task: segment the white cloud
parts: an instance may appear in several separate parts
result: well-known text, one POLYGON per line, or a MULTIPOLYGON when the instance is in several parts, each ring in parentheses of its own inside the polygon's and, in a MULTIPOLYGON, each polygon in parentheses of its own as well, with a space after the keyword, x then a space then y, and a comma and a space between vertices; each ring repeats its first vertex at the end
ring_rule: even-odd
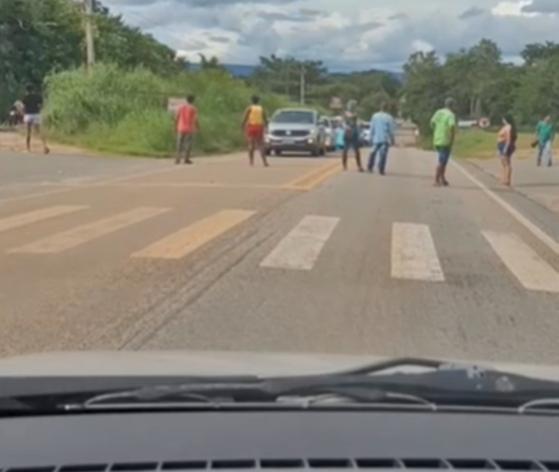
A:
POLYGON ((523 11, 525 7, 532 5, 532 0, 517 0, 515 1, 502 1, 497 4, 492 10, 493 15, 498 16, 531 16, 534 14, 523 11))
POLYGON ((428 42, 421 39, 415 39, 417 40, 413 40, 411 46, 415 53, 416 52, 430 52, 435 50, 434 46, 428 42))
POLYGON ((398 68, 413 52, 434 50, 443 55, 475 44, 485 37, 495 40, 502 48, 507 58, 516 58, 526 43, 559 40, 559 30, 553 2, 559 5, 559 0, 431 0, 427 2, 415 0, 104 0, 105 4, 123 14, 127 21, 142 28, 178 50, 192 60, 196 60, 198 53, 218 56, 222 61, 255 64, 260 56, 269 54, 290 55, 303 59, 321 59, 332 69, 364 69, 374 67, 398 68))

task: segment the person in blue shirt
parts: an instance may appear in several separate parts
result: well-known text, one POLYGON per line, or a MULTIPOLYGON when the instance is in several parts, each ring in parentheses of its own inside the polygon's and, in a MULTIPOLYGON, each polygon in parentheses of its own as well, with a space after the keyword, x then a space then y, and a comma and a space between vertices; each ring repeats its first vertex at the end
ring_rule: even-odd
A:
POLYGON ((386 110, 388 106, 384 103, 380 106, 380 111, 374 114, 371 119, 370 126, 370 133, 372 145, 372 150, 368 164, 368 171, 372 173, 374 170, 377 154, 379 154, 379 158, 378 168, 381 175, 385 175, 386 166, 390 147, 395 144, 395 123, 393 118, 386 110))

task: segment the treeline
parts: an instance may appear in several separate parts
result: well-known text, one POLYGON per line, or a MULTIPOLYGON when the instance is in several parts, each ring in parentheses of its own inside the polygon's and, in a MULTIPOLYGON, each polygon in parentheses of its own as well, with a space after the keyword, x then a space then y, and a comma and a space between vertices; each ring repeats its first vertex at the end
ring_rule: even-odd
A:
MULTIPOLYGON (((83 29, 83 12, 79 3, 68 0, 0 0, 0 120, 14 100, 20 95, 27 84, 41 86, 46 76, 53 73, 82 66, 85 56, 85 47, 83 29)), ((125 24, 120 16, 113 15, 97 1, 93 21, 94 21, 96 53, 98 62, 112 63, 127 69, 141 66, 159 75, 170 75, 184 69, 184 63, 176 60, 174 51, 138 29, 125 24)))
POLYGON ((348 102, 353 100, 357 102, 359 111, 363 118, 369 118, 374 111, 384 102, 390 104, 394 112, 396 112, 401 94, 402 85, 400 80, 394 75, 386 72, 378 71, 357 72, 344 74, 338 73, 330 73, 322 61, 299 61, 292 57, 280 57, 273 55, 267 57, 261 57, 259 66, 250 81, 254 85, 261 90, 286 96, 295 103, 301 99, 301 85, 303 80, 305 103, 317 106, 324 110, 334 112, 341 109, 332 109, 331 105, 344 107, 348 102))
POLYGON ((457 113, 461 118, 468 119, 489 118, 493 124, 497 125, 505 114, 512 113, 521 125, 532 126, 543 115, 548 113, 557 116, 559 111, 559 45, 549 42, 542 44, 528 44, 522 52, 523 65, 517 65, 505 62, 501 51, 496 43, 484 38, 480 43, 469 49, 464 49, 447 56, 444 61, 434 52, 425 53, 419 52, 412 55, 404 67, 405 75, 405 86, 402 92, 402 113, 414 120, 425 134, 429 132, 429 120, 434 110, 441 106, 446 96, 452 96, 457 102, 457 113))

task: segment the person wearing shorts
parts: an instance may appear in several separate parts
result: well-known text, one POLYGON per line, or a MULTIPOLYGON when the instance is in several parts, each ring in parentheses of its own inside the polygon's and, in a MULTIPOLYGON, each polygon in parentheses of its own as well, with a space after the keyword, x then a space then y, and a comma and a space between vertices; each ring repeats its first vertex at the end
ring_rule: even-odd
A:
POLYGON ((41 118, 41 112, 43 104, 43 99, 41 94, 35 92, 33 86, 29 85, 26 89, 26 93, 22 100, 24 112, 24 122, 26 126, 26 148, 29 153, 31 150, 31 141, 33 130, 39 135, 43 145, 43 150, 46 155, 50 152, 45 136, 41 128, 42 121, 41 118))
POLYGON ((268 121, 266 113, 264 109, 260 104, 260 97, 256 96, 252 96, 252 104, 246 109, 242 124, 242 128, 244 131, 247 139, 248 145, 249 162, 252 167, 254 164, 254 155, 257 148, 259 150, 262 160, 264 166, 267 167, 269 166, 266 155, 266 152, 264 144, 264 136, 268 121))
POLYGON ((194 94, 187 97, 187 103, 179 107, 176 116, 176 131, 177 135, 176 156, 175 164, 180 164, 183 159, 185 164, 192 164, 191 156, 194 139, 194 135, 198 132, 200 128, 198 118, 198 109, 194 106, 195 98, 194 94))
POLYGON ((503 168, 503 174, 502 183, 507 186, 511 186, 512 176, 512 157, 516 150, 516 144, 518 133, 515 121, 511 115, 508 115, 503 118, 503 126, 498 134, 498 141, 497 145, 499 157, 503 168))
POLYGON ((446 178, 446 171, 448 163, 450 159, 454 142, 456 130, 456 117, 453 111, 455 101, 451 98, 445 99, 445 107, 437 111, 431 119, 431 126, 433 130, 433 143, 438 155, 438 163, 435 176, 435 186, 450 186, 446 178))

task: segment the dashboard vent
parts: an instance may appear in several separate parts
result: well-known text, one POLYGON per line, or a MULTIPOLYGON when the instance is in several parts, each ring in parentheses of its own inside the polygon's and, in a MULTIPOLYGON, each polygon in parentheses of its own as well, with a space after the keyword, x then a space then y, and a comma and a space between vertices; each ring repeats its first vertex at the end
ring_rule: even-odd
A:
POLYGON ((529 471, 559 472, 559 461, 550 461, 468 458, 388 458, 382 457, 338 458, 316 458, 309 458, 224 459, 204 460, 193 460, 158 462, 129 462, 100 464, 70 464, 59 466, 40 466, 5 468, 0 468, 4 472, 177 472, 208 471, 263 470, 270 471, 274 470, 309 471, 320 469, 325 470, 357 470, 368 471, 381 470, 404 471, 409 470, 424 471, 428 470, 469 471, 531 472, 529 471))
POLYGON ((103 472, 109 467, 105 464, 90 464, 86 465, 69 465, 63 466, 58 469, 58 472, 103 472))
POLYGON ((207 461, 179 461, 177 462, 164 462, 161 467, 161 471, 180 471, 199 470, 207 468, 207 461))

